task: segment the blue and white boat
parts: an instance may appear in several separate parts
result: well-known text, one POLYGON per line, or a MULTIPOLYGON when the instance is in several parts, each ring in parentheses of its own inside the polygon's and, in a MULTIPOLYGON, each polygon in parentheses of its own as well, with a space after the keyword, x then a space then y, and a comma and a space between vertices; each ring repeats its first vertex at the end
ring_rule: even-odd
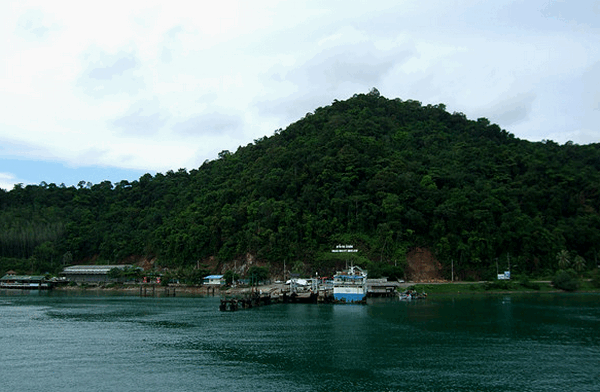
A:
POLYGON ((339 272, 334 275, 333 284, 333 294, 335 302, 350 303, 360 303, 366 301, 367 293, 367 272, 356 266, 352 266, 348 270, 339 272))

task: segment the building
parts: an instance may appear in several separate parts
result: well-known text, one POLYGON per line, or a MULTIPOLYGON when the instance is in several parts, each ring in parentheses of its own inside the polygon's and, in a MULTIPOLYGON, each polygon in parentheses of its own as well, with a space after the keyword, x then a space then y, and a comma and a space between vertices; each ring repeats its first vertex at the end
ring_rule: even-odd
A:
POLYGON ((225 283, 225 279, 224 281, 223 275, 210 275, 203 278, 203 284, 208 285, 224 285, 225 283))
POLYGON ((120 281, 123 279, 113 278, 109 277, 109 272, 115 268, 122 270, 129 269, 136 269, 143 270, 139 267, 135 267, 131 265, 73 265, 65 268, 61 273, 67 280, 79 283, 99 283, 120 281))
POLYGON ((45 276, 23 275, 16 275, 13 271, 9 271, 6 275, 0 278, 0 288, 7 289, 30 289, 39 290, 50 289, 53 285, 48 281, 46 280, 45 276))

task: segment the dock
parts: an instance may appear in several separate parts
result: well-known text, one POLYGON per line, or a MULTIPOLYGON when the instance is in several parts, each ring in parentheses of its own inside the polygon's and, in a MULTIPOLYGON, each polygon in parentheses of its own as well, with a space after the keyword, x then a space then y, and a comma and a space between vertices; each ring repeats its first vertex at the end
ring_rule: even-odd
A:
MULTIPOLYGON (((346 303, 335 300, 333 294, 333 287, 324 285, 315 289, 315 287, 303 289, 295 287, 274 287, 265 292, 252 288, 250 293, 240 293, 239 295, 227 296, 222 297, 219 307, 220 311, 234 311, 281 303, 308 303, 312 304, 323 303, 346 303)), ((367 283, 367 297, 393 297, 397 296, 397 290, 402 285, 398 282, 389 282, 385 279, 369 279, 367 283)), ((358 303, 366 303, 366 300, 358 303)))
POLYGON ((245 295, 221 298, 219 309, 222 311, 234 311, 256 307, 280 303, 334 303, 332 289, 321 289, 316 292, 312 291, 290 291, 290 290, 274 288, 267 292, 255 291, 245 295))

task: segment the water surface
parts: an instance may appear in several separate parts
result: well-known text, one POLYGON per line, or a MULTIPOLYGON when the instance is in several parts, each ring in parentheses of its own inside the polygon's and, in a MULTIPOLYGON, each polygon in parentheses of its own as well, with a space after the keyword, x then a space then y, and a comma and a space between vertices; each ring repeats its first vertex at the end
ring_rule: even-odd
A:
POLYGON ((281 304, 233 312, 218 312, 219 298, 177 297, 157 298, 118 294, 107 295, 36 291, 0 294, 0 345, 3 351, 0 372, 4 390, 139 391, 157 390, 186 391, 553 391, 600 391, 600 294, 564 294, 469 296, 435 296, 423 301, 370 300, 368 305, 335 305, 281 304))

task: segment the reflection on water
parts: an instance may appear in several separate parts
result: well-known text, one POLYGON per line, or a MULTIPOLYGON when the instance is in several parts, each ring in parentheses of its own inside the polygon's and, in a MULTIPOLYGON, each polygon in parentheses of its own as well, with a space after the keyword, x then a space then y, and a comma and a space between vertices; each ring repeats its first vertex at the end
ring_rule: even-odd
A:
POLYGON ((597 360, 600 356, 600 296, 579 294, 471 296, 430 296, 428 300, 407 302, 387 299, 370 300, 368 305, 335 305, 281 304, 234 312, 218 312, 219 298, 146 298, 118 295, 46 293, 39 295, 0 295, 0 340, 3 350, 3 383, 7 390, 90 390, 116 390, 143 391, 160 389, 181 390, 245 391, 285 389, 291 391, 541 391, 563 390, 596 391, 600 374, 597 360))

